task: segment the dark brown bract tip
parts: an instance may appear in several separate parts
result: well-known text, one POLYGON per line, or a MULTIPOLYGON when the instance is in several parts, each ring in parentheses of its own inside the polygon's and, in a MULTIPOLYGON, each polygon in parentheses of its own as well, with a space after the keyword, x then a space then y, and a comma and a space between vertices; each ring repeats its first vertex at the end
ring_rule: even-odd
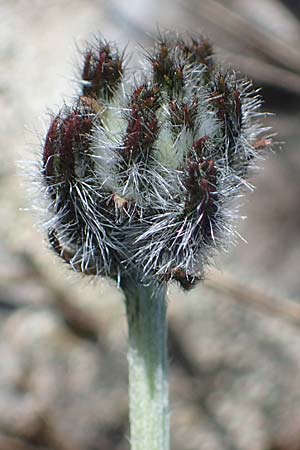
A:
POLYGON ((189 275, 183 268, 178 267, 171 270, 170 277, 168 278, 175 280, 180 286, 183 290, 188 291, 192 289, 202 278, 199 276, 192 275, 194 276, 189 275))
POLYGON ((182 103, 175 99, 170 102, 170 106, 169 108, 170 112, 170 116, 171 122, 174 127, 179 133, 183 126, 190 130, 194 128, 197 115, 197 104, 194 100, 192 104, 182 103))
POLYGON ((122 78, 123 72, 123 55, 120 55, 117 50, 112 48, 110 44, 99 41, 96 45, 89 47, 84 54, 84 62, 82 74, 82 79, 84 83, 83 88, 83 95, 101 99, 108 100, 112 97, 118 86, 122 78))
POLYGON ((234 86, 226 80, 226 76, 219 74, 216 79, 214 85, 211 95, 212 105, 216 110, 217 116, 223 126, 225 132, 231 133, 233 137, 237 137, 240 131, 242 124, 242 116, 241 99, 239 90, 234 86))
POLYGON ((156 112, 159 107, 159 90, 157 86, 148 86, 143 84, 136 89, 133 93, 130 100, 130 108, 126 133, 124 144, 124 150, 123 157, 125 161, 129 163, 133 161, 137 161, 147 156, 158 134, 159 129, 158 124, 158 120, 156 116, 156 112))
POLYGON ((184 77, 183 73, 184 65, 181 61, 180 63, 178 56, 176 52, 177 47, 172 43, 168 44, 167 40, 163 40, 158 43, 157 49, 154 55, 150 56, 150 61, 152 65, 153 73, 153 79, 155 83, 164 88, 171 97, 177 94, 182 90, 184 83, 184 77))
POLYGON ((76 159, 82 154, 87 153, 90 145, 90 135, 93 125, 94 115, 80 109, 76 108, 74 109, 69 109, 65 112, 61 111, 52 121, 46 136, 43 153, 43 173, 46 183, 51 185, 69 180, 75 176, 75 171, 76 159))
POLYGON ((199 219, 199 223, 200 231, 204 239, 210 239, 212 235, 211 222, 212 217, 216 214, 217 210, 218 191, 217 190, 217 172, 214 160, 195 160, 191 159, 188 165, 186 182, 187 196, 185 212, 188 215, 196 212, 199 219))
POLYGON ((190 63, 196 63, 205 65, 209 68, 213 68, 213 47, 211 43, 208 39, 199 36, 199 37, 191 39, 191 43, 186 43, 182 42, 181 47, 185 55, 190 63))

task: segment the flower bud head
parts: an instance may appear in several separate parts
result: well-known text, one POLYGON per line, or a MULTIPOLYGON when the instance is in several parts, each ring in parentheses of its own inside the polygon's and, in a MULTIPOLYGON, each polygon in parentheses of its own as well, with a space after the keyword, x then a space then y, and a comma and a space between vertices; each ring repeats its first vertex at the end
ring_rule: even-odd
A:
POLYGON ((201 36, 190 38, 164 35, 159 37, 147 55, 150 71, 141 73, 141 81, 124 82, 123 58, 113 44, 98 41, 84 52, 82 78, 83 92, 75 107, 66 107, 52 120, 45 141, 43 152, 43 174, 51 217, 48 234, 50 242, 55 251, 76 270, 115 278, 130 273, 144 281, 155 278, 162 283, 174 278, 185 290, 191 288, 203 275, 205 266, 220 248, 227 248, 227 243, 234 240, 236 214, 231 205, 233 198, 240 197, 250 171, 262 150, 270 147, 271 140, 267 129, 261 126, 259 109, 261 102, 249 81, 241 79, 231 70, 225 70, 216 66, 211 43, 201 36))

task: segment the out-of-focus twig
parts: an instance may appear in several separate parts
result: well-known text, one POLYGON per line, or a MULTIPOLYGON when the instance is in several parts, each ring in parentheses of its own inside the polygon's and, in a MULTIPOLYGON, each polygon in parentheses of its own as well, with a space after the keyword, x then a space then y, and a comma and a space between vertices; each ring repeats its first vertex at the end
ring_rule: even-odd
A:
POLYGON ((0 434, 0 449, 3 450, 48 450, 44 447, 32 445, 19 438, 8 436, 0 434))
POLYGON ((263 54, 280 65, 299 73, 300 67, 300 53, 297 48, 280 39, 265 28, 247 20, 242 15, 226 6, 221 2, 214 0, 207 0, 197 3, 198 8, 194 8, 189 2, 183 2, 179 0, 182 8, 192 15, 198 15, 212 23, 245 43, 250 48, 254 48, 258 53, 263 54))
POLYGON ((289 92, 300 95, 300 76, 290 71, 273 65, 254 57, 245 56, 241 54, 234 54, 223 50, 222 53, 230 64, 242 72, 247 74, 250 78, 254 78, 261 83, 272 85, 289 92))
POLYGON ((205 286, 216 291, 224 294, 238 302, 255 308, 270 315, 288 320, 292 324, 300 328, 300 305, 290 300, 282 300, 266 294, 260 290, 239 282, 228 274, 222 273, 216 270, 211 270, 208 276, 208 280, 205 282, 205 286))
MULTIPOLYGON (((101 346, 101 350, 106 352, 107 350, 105 343, 106 341, 99 324, 94 317, 82 308, 76 305, 69 297, 66 291, 55 284, 49 275, 35 259, 32 255, 26 252, 22 252, 19 256, 27 269, 25 273, 20 273, 18 277, 14 277, 14 283, 20 282, 24 279, 28 280, 29 277, 41 281, 43 286, 51 292, 54 300, 54 305, 61 314, 66 324, 73 333, 80 337, 94 342, 98 342, 98 345, 101 346)), ((5 284, 9 282, 9 278, 5 278, 5 284)), ((0 290, 1 288, 1 281, 0 283, 0 290)), ((17 307, 21 305, 14 305, 17 307)))
MULTIPOLYGON (((233 277, 226 273, 211 269, 204 283, 205 287, 212 289, 219 293, 226 294, 229 298, 257 309, 267 314, 287 320, 295 326, 300 327, 300 305, 295 301, 277 298, 266 294, 261 290, 239 282, 233 277)), ((63 316, 66 323, 73 331, 81 337, 89 340, 101 342, 104 346, 103 351, 107 351, 101 331, 97 323, 90 313, 77 306, 69 299, 64 290, 54 285, 44 271, 38 268, 34 261, 31 261, 31 275, 40 279, 45 287, 51 291, 55 299, 55 305, 63 316), (102 336, 99 340, 99 332, 102 336)), ((22 257, 27 259, 28 257, 32 260, 31 255, 23 254, 22 257)), ((13 281, 18 282, 22 281, 22 277, 19 277, 13 281)))

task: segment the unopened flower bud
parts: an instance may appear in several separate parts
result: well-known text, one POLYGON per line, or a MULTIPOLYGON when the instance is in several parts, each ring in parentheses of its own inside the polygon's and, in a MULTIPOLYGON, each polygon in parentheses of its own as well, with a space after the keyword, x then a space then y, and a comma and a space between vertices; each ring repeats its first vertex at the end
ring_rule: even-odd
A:
POLYGON ((82 77, 83 90, 76 107, 66 107, 52 120, 45 141, 43 153, 43 174, 47 195, 50 200, 49 210, 52 215, 48 232, 51 245, 58 254, 75 269, 83 272, 119 278, 129 273, 143 282, 154 277, 159 283, 174 279, 186 290, 203 277, 204 268, 217 250, 227 246, 227 242, 235 238, 234 214, 231 213, 231 202, 236 196, 240 197, 258 152, 270 147, 272 140, 260 123, 260 100, 249 81, 239 79, 234 71, 221 69, 215 64, 211 43, 201 36, 188 39, 176 36, 161 36, 147 56, 152 72, 143 74, 142 81, 122 85, 123 73, 123 58, 114 45, 100 41, 85 50, 82 77))

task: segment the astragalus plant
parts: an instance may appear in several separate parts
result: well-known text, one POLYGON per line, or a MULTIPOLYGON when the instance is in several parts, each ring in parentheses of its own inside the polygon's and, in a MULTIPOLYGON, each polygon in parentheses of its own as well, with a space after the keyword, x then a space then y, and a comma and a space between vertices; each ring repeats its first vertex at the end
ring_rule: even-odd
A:
POLYGON ((216 63, 210 42, 201 36, 184 37, 167 33, 158 37, 151 49, 144 51, 145 67, 136 74, 124 67, 124 54, 111 43, 97 39, 83 51, 79 84, 81 90, 76 99, 51 117, 51 122, 44 141, 41 174, 44 195, 48 203, 47 233, 51 247, 73 270, 89 275, 113 278, 124 292, 129 330, 129 381, 131 450, 165 450, 169 448, 169 415, 166 337, 166 291, 169 280, 175 280, 185 289, 189 289, 203 277, 204 269, 216 252, 235 240, 236 198, 242 195, 251 168, 264 147, 269 146, 268 130, 261 125, 260 100, 249 81, 239 78, 233 70, 221 67, 216 63))

